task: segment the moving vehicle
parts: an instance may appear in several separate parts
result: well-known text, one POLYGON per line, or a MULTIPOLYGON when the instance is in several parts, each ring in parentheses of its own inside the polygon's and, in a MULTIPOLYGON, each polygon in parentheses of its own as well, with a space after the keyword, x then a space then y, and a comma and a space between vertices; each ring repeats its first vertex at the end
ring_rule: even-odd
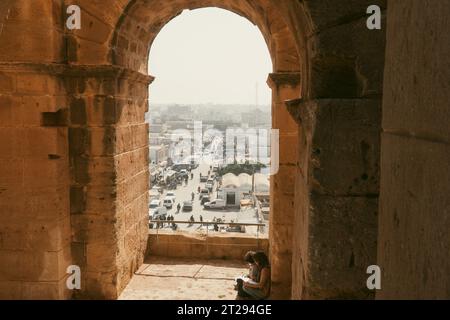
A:
POLYGON ((208 176, 205 176, 201 175, 200 178, 200 182, 204 183, 208 181, 208 176))
POLYGON ((216 199, 216 200, 209 202, 205 203, 204 205, 205 209, 225 209, 226 207, 226 201, 222 199, 216 199))
POLYGON ((164 207, 168 209, 172 209, 174 204, 174 202, 172 198, 173 197, 166 197, 164 200, 164 207))
POLYGON ((185 201, 183 204, 183 212, 189 212, 193 210, 193 202, 191 201, 185 201))

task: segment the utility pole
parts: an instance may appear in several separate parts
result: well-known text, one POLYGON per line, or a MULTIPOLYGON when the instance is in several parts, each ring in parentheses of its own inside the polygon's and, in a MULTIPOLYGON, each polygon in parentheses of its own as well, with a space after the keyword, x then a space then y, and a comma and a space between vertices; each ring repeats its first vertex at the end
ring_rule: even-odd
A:
POLYGON ((259 102, 259 91, 258 82, 256 82, 255 87, 255 105, 258 110, 259 102))

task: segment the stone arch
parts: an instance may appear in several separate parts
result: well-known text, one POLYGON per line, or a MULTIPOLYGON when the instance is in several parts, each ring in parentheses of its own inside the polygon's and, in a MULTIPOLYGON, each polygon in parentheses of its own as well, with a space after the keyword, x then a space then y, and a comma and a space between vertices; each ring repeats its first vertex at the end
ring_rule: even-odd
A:
MULTIPOLYGON (((64 6, 58 1, 35 0, 4 1, 0 7, 0 98, 8 113, 2 116, 0 126, 7 143, 1 143, 0 159, 14 170, 0 172, 8 191, 0 193, 0 203, 15 219, 3 219, 0 226, 17 240, 9 242, 8 252, 19 250, 13 257, 25 263, 32 257, 35 271, 28 275, 24 269, 0 272, 8 282, 8 292, 30 298, 38 292, 50 298, 66 298, 72 294, 65 289, 65 265, 78 263, 84 270, 82 297, 116 298, 142 261, 146 245, 147 227, 144 215, 149 174, 146 168, 147 127, 142 116, 147 109, 147 86, 153 80, 142 66, 149 48, 142 45, 140 53, 129 60, 120 56, 134 47, 120 43, 127 27, 139 22, 139 13, 147 15, 146 5, 165 6, 170 1, 130 0, 65 0, 65 5, 77 3, 82 8, 83 30, 69 31, 64 29, 64 6), (29 184, 26 189, 14 183, 12 173, 21 174, 29 184), (20 145, 30 146, 31 142, 40 147, 21 150, 20 145), (30 234, 39 241, 30 242, 30 234), (30 221, 29 212, 35 214, 30 221)), ((282 152, 284 168, 272 183, 280 192, 273 205, 285 209, 286 217, 272 216, 272 248, 275 281, 286 289, 279 296, 299 298, 365 297, 365 267, 376 260, 376 243, 378 190, 380 117, 384 58, 384 31, 370 32, 365 27, 365 10, 371 3, 386 8, 385 0, 365 0, 332 7, 329 0, 214 0, 185 0, 186 7, 218 6, 242 15, 260 27, 271 50, 275 71, 268 79, 274 93, 274 127, 284 130, 283 142, 288 147, 282 152)), ((161 19, 166 22, 179 12, 179 8, 161 19)), ((2 260, 11 257, 0 249, 2 260)))
POLYGON ((147 62, 150 49, 156 36, 167 23, 185 10, 192 10, 200 8, 215 7, 230 11, 246 18, 260 29, 266 41, 272 58, 274 72, 300 72, 300 58, 294 36, 278 10, 271 1, 263 0, 258 1, 216 0, 208 0, 194 1, 178 0, 166 2, 133 0, 129 4, 119 21, 118 25, 115 30, 111 45, 111 60, 114 65, 119 65, 143 73, 147 73, 147 62))
MULTIPOLYGON (((271 218, 272 227, 271 237, 286 237, 282 234, 291 234, 293 215, 287 218, 282 216, 283 211, 289 211, 293 213, 294 190, 283 190, 276 181, 283 179, 290 180, 290 185, 294 185, 294 173, 292 167, 296 162, 296 155, 286 153, 289 144, 296 143, 298 131, 298 125, 287 111, 283 104, 285 100, 299 98, 301 92, 300 61, 303 57, 297 52, 296 36, 287 25, 279 10, 272 1, 263 0, 257 1, 227 0, 223 1, 211 0, 194 1, 178 0, 168 2, 152 1, 131 1, 117 24, 111 44, 110 60, 113 64, 144 74, 148 71, 147 65, 149 53, 154 40, 163 27, 184 10, 189 10, 208 7, 216 7, 230 11, 246 18, 258 27, 265 39, 272 59, 274 73, 269 76, 269 83, 273 92, 273 127, 280 130, 280 144, 281 154, 279 174, 273 178, 271 194, 273 204, 271 218), (281 200, 276 203, 274 199, 281 200)), ((270 251, 273 268, 273 287, 278 297, 290 297, 291 285, 291 277, 286 275, 286 266, 291 265, 292 248, 289 247, 290 239, 278 245, 271 245, 270 251)))

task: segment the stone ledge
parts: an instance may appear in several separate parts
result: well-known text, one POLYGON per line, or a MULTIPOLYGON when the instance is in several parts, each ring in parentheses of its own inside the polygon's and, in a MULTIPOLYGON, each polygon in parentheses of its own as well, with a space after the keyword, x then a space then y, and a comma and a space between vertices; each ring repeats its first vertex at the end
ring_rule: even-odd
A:
POLYGON ((301 84, 301 76, 300 72, 281 72, 277 73, 273 73, 269 74, 267 81, 267 84, 273 89, 277 87, 283 86, 285 85, 293 87, 295 87, 301 84))
POLYGON ((0 72, 6 72, 35 73, 48 74, 58 76, 93 78, 97 77, 112 78, 125 78, 133 80, 150 85, 153 81, 154 77, 137 72, 131 69, 113 65, 75 65, 59 64, 37 63, 10 63, 0 62, 0 72))
POLYGON ((242 260, 246 252, 253 250, 258 250, 269 251, 269 240, 266 238, 257 238, 253 236, 247 236, 239 234, 228 234, 224 235, 220 234, 212 236, 206 237, 194 234, 185 233, 177 233, 160 231, 158 235, 150 232, 148 239, 148 254, 167 257, 188 258, 222 259, 229 260, 237 259, 242 260))

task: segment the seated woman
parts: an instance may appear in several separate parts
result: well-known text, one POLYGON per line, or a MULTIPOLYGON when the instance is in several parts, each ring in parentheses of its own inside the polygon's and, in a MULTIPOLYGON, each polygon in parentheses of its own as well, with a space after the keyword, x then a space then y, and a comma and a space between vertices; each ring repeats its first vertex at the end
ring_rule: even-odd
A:
POLYGON ((258 276, 256 280, 244 281, 242 289, 249 297, 259 300, 267 299, 270 295, 271 285, 271 271, 269 262, 268 258, 266 254, 262 252, 257 252, 253 255, 253 259, 258 269, 258 276))
POLYGON ((242 295, 247 295, 243 292, 243 288, 244 278, 248 278, 253 281, 257 281, 259 276, 259 270, 252 256, 256 253, 253 251, 248 251, 244 257, 244 261, 249 264, 249 271, 248 275, 236 278, 237 283, 234 289, 241 293, 239 294, 242 295))

